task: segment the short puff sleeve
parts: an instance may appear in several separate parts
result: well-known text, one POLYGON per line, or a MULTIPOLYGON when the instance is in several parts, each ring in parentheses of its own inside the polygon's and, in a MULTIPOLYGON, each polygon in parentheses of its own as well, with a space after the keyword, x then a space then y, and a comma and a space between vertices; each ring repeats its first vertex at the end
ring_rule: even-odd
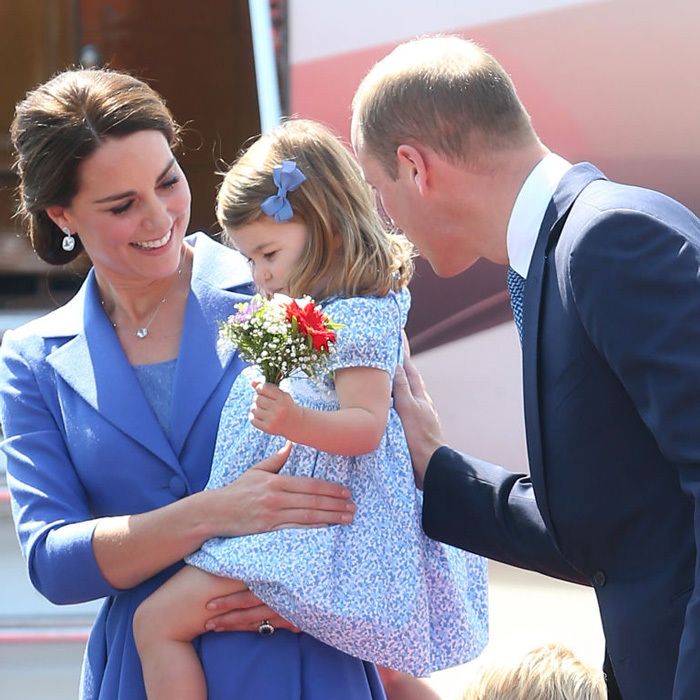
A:
POLYGON ((356 297, 335 299, 322 307, 333 322, 342 325, 337 331, 337 339, 329 359, 328 367, 330 371, 352 367, 371 367, 385 370, 392 378, 397 363, 401 361, 402 353, 402 331, 405 325, 410 304, 410 293, 406 287, 398 292, 391 291, 384 297, 356 297))

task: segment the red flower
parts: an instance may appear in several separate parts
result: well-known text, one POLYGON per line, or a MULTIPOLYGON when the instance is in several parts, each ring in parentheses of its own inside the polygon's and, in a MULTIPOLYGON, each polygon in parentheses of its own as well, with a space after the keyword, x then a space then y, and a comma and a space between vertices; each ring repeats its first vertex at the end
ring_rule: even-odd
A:
POLYGON ((317 308, 314 302, 310 301, 303 306, 299 305, 296 300, 291 300, 287 306, 287 321, 295 320, 298 331, 309 340, 313 348, 318 351, 329 351, 329 344, 336 342, 336 335, 333 329, 328 327, 330 322, 327 316, 321 309, 317 308))

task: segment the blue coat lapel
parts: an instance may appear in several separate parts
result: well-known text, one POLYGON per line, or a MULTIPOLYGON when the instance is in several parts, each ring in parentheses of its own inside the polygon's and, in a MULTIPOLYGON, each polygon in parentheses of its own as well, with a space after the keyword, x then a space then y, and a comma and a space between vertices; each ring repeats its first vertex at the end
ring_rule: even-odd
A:
POLYGON ((187 239, 195 248, 191 293, 188 298, 177 371, 174 385, 171 446, 144 395, 136 377, 100 304, 94 272, 90 271, 80 291, 71 301, 44 320, 42 330, 44 337, 72 337, 48 355, 47 360, 59 376, 97 412, 127 435, 142 445, 184 477, 178 455, 199 412, 223 375, 233 353, 217 348, 218 320, 229 316, 234 303, 243 300, 250 291, 250 274, 246 263, 237 253, 221 247, 202 233, 187 239))
POLYGON ((192 278, 192 287, 188 300, 178 363, 173 392, 173 409, 171 427, 171 435, 174 450, 179 454, 198 415, 222 378, 234 354, 230 349, 221 346, 217 343, 219 323, 233 313, 234 304, 248 299, 252 290, 248 265, 241 256, 229 249, 223 249, 203 234, 199 234, 194 242, 196 252, 192 278))
POLYGON ((60 334, 66 336, 75 333, 74 337, 63 344, 47 357, 47 361, 72 389, 78 394, 97 412, 127 435, 141 444, 176 470, 181 471, 175 455, 142 391, 137 379, 123 352, 112 327, 100 304, 94 273, 92 269, 78 295, 62 309, 63 313, 54 318, 54 326, 63 318, 66 322, 60 334))
MULTIPOLYGON (((539 410, 538 361, 540 355, 538 345, 539 313, 541 306, 544 272, 544 268, 548 252, 560 233, 569 211, 581 191, 594 180, 605 179, 604 175, 595 167, 587 163, 580 163, 566 173, 554 194, 546 213, 537 239, 525 285, 523 304, 523 378, 524 406, 528 454, 531 471, 537 471, 543 480, 541 429, 539 410)), ((544 501, 543 493, 538 493, 538 505, 547 525, 551 525, 547 505, 544 501)))

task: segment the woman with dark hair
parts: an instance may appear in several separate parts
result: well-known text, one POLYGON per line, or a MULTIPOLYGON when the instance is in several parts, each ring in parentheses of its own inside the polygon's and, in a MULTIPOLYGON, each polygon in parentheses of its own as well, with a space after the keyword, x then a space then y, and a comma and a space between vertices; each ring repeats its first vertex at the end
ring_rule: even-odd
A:
MULTIPOLYGON (((200 233, 185 238, 190 208, 190 190, 172 150, 178 144, 178 128, 161 97, 132 76, 105 70, 77 70, 64 72, 33 91, 18 105, 11 131, 20 183, 20 209, 37 255, 50 264, 66 264, 84 250, 93 265, 77 295, 63 307, 5 335, 0 353, 0 413, 15 522, 33 585, 50 600, 61 605, 106 597, 88 641, 81 683, 81 699, 145 699, 141 670, 133 639, 132 616, 139 603, 181 566, 182 559, 211 537, 249 534, 285 527, 320 526, 351 521, 354 507, 344 486, 275 474, 286 458, 287 449, 253 467, 228 487, 202 492, 208 478, 221 407, 243 364, 235 354, 216 345, 218 322, 249 294, 249 269, 242 257, 200 233)), ((374 667, 324 645, 294 628, 245 590, 214 602, 207 629, 234 633, 204 634, 197 644, 212 698, 254 698, 359 699, 384 697, 374 667), (257 633, 276 628, 272 637, 257 633)))

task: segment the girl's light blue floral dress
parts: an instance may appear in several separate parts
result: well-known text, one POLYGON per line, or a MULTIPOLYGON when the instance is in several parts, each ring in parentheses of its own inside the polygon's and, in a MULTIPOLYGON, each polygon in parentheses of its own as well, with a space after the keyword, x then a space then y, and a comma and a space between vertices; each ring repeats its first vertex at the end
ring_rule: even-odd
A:
MULTIPOLYGON (((312 529, 286 529, 243 537, 211 539, 187 559, 188 563, 217 575, 244 580, 255 594, 285 618, 318 639, 353 656, 420 676, 471 660, 481 652, 488 639, 488 616, 486 567, 484 559, 426 538, 421 528, 421 495, 415 487, 410 458, 400 419, 392 407, 385 434, 375 452, 353 457, 324 453, 305 445, 295 445, 282 473, 319 477, 349 486, 357 509, 352 525, 312 529)), ((299 404, 319 411, 339 409, 331 371, 356 366, 383 368, 392 379, 402 352, 402 333, 411 300, 406 289, 383 297, 334 298, 323 307, 333 321, 341 324, 325 377, 312 380, 301 374, 281 383, 299 404)), ((245 469, 281 448, 285 438, 268 435, 251 426, 248 416, 254 393, 249 381, 258 374, 250 367, 236 379, 222 414, 208 489, 232 483, 245 469)))

